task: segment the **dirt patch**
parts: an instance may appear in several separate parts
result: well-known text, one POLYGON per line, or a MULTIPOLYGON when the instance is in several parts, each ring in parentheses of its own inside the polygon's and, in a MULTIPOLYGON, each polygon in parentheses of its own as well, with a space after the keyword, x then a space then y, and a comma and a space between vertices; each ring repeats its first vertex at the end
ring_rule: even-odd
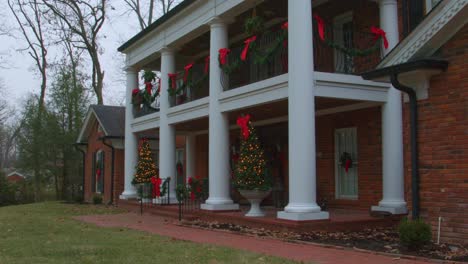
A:
POLYGON ((468 250, 460 245, 438 244, 432 243, 428 244, 417 250, 410 250, 400 245, 398 234, 394 228, 373 228, 365 229, 361 231, 345 232, 288 232, 269 230, 262 228, 254 228, 236 224, 213 222, 208 222, 197 220, 192 221, 182 221, 181 225, 213 230, 222 230, 261 237, 267 237, 290 241, 319 243, 345 247, 375 251, 396 254, 401 254, 429 258, 454 261, 468 261, 468 250))

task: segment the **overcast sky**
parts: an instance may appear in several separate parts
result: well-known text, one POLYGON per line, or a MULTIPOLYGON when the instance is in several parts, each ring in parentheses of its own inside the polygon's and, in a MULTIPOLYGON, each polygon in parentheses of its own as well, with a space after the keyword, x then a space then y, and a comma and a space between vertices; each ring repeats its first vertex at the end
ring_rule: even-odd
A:
MULTIPOLYGON (((102 30, 100 43, 104 53, 101 57, 101 63, 102 67, 105 71, 104 90, 104 104, 117 105, 123 104, 124 100, 125 84, 125 75, 122 69, 124 58, 117 50, 119 46, 139 31, 138 25, 134 16, 124 12, 123 0, 111 2, 115 10, 109 8, 107 11, 107 19, 102 30)), ((14 102, 17 109, 22 106, 19 104, 24 101, 28 93, 39 93, 39 76, 35 74, 33 62, 30 56, 26 53, 18 50, 27 46, 22 42, 22 36, 17 33, 17 39, 0 35, 0 53, 6 58, 7 64, 3 64, 0 68, 0 77, 6 89, 6 94, 0 96, 11 98, 10 102, 14 102)), ((0 18, 14 26, 16 26, 14 18, 9 9, 5 0, 0 0, 0 18)), ((53 50, 49 60, 57 56, 53 50)))

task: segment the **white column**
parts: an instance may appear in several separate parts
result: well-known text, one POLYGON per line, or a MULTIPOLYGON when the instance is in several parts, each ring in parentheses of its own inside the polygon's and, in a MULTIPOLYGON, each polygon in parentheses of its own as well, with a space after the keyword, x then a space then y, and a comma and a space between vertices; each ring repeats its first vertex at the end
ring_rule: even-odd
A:
MULTIPOLYGON (((378 206, 372 206, 372 211, 385 211, 394 214, 407 214, 407 209, 404 194, 403 137, 401 92, 392 87, 389 89, 387 101, 382 107, 382 157, 383 197, 378 206)), ((384 56, 397 45, 399 41, 397 0, 379 0, 380 12, 380 26, 385 31, 389 44, 388 50, 382 47, 383 51, 384 56)))
POLYGON ((330 214, 322 211, 316 202, 316 146, 315 139, 315 94, 312 28, 312 4, 310 0, 288 0, 289 32, 288 36, 289 64, 289 85, 288 89, 289 97, 288 103, 289 117, 289 204, 285 207, 284 211, 278 212, 278 218, 299 221, 305 220, 328 219, 330 214))
POLYGON ((235 210, 239 209, 238 204, 234 204, 230 196, 230 175, 229 152, 229 127, 228 116, 220 111, 219 95, 223 90, 221 82, 221 70, 218 63, 218 56, 220 48, 228 48, 228 25, 219 18, 214 18, 210 23, 211 30, 210 41, 210 77, 209 84, 210 88, 209 105, 209 197, 205 203, 200 207, 205 210, 235 210))
POLYGON ((171 203, 177 203, 175 190, 176 186, 176 152, 175 154, 176 147, 175 130, 174 126, 168 124, 168 119, 167 114, 170 106, 169 101, 169 95, 167 91, 169 83, 169 79, 168 74, 176 72, 175 63, 175 54, 173 50, 167 47, 161 50, 161 80, 160 115, 159 146, 159 170, 161 179, 170 178, 170 188, 169 190, 171 203))
POLYGON ((125 161, 124 166, 125 170, 124 189, 123 193, 118 197, 121 199, 127 199, 136 198, 136 190, 132 183, 135 173, 135 167, 137 163, 137 146, 138 144, 136 135, 132 132, 131 127, 134 117, 133 118, 132 92, 133 89, 138 88, 138 72, 135 68, 127 67, 126 70, 126 76, 127 80, 126 87, 125 131, 125 152, 124 150, 125 161))
POLYGON ((190 177, 195 177, 196 175, 195 167, 196 147, 196 136, 192 134, 186 136, 186 150, 185 148, 186 156, 186 173, 187 179, 190 177))

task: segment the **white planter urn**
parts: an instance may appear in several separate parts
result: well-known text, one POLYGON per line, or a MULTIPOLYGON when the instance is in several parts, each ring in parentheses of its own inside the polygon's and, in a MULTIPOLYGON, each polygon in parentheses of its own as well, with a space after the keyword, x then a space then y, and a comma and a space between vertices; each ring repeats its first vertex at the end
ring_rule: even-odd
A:
POLYGON ((251 206, 250 210, 245 215, 245 216, 250 217, 261 217, 265 216, 265 213, 261 210, 260 205, 260 204, 264 198, 265 198, 270 194, 271 190, 266 191, 256 190, 239 190, 240 194, 244 197, 250 202, 251 206))
POLYGON ((153 204, 161 204, 162 203, 161 198, 162 197, 155 197, 157 198, 153 198, 152 201, 153 204))

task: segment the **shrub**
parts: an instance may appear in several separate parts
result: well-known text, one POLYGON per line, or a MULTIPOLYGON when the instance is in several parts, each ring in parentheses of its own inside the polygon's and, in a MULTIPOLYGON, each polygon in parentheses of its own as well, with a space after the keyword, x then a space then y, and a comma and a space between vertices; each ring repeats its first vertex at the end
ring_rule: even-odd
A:
POLYGON ((412 220, 405 219, 401 221, 398 227, 398 231, 400 240, 400 243, 410 249, 415 249, 419 248, 430 241, 432 236, 431 233, 431 226, 420 219, 412 220))
POLYGON ((99 194, 95 194, 93 197, 93 204, 97 205, 98 204, 102 204, 102 200, 103 200, 102 196, 99 194))

